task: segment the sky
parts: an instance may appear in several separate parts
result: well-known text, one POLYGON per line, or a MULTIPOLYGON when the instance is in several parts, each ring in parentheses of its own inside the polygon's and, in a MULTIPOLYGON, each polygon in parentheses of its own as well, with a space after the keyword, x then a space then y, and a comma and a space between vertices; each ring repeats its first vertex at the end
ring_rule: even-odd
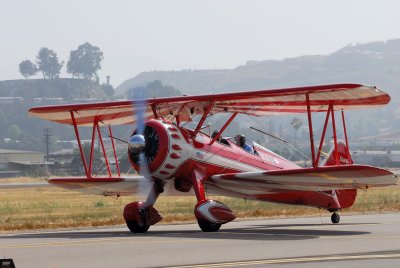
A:
MULTIPOLYGON (((124 0, 0 0, 0 80, 21 79, 18 66, 21 61, 28 59, 34 62, 40 48, 45 47, 54 50, 62 61, 67 62, 71 50, 75 50, 81 44, 88 42, 100 48, 104 54, 102 69, 98 72, 102 83, 107 75, 111 75, 111 83, 115 88, 124 81, 144 71, 162 70, 211 69, 223 69, 234 68, 251 60, 281 59, 305 55, 329 54, 349 44, 362 43, 400 38, 400 1, 340 0, 331 1, 315 0, 198 0, 148 0, 144 1, 124 0)), ((63 67, 61 77, 70 77, 63 67)))

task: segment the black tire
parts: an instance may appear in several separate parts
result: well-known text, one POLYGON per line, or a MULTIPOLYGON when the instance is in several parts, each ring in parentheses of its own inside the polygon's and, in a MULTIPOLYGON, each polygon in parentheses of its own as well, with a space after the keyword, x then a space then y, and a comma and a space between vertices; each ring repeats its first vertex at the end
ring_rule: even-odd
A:
POLYGON ((199 219, 198 222, 198 224, 202 231, 207 232, 215 232, 219 230, 222 224, 213 223, 205 220, 199 219))
POLYGON ((147 232, 150 226, 151 225, 143 225, 143 226, 138 224, 138 222, 134 221, 126 221, 127 226, 132 233, 143 233, 147 232))
POLYGON ((333 214, 332 212, 331 219, 332 223, 336 224, 340 222, 340 215, 338 213, 334 212, 333 214))

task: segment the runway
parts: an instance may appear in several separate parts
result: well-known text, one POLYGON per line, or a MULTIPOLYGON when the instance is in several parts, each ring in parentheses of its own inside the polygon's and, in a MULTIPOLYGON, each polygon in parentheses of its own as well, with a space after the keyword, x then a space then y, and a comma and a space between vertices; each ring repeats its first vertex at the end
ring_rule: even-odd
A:
POLYGON ((131 234, 126 227, 60 231, 45 231, 30 233, 20 233, 0 234, 0 257, 12 258, 17 268, 28 267, 194 267, 301 267, 400 267, 400 214, 376 214, 364 215, 342 216, 341 223, 336 225, 331 224, 328 216, 285 219, 237 221, 224 225, 218 233, 202 233, 196 224, 174 225, 160 225, 152 226, 147 234, 131 234))

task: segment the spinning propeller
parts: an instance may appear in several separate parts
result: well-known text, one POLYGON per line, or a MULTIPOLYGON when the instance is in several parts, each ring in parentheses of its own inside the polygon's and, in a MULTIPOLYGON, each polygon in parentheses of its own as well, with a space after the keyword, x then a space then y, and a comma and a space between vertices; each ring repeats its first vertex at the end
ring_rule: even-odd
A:
POLYGON ((150 144, 152 143, 151 135, 149 135, 150 128, 146 126, 146 120, 145 116, 147 109, 147 104, 145 100, 145 88, 140 88, 138 91, 139 98, 133 98, 134 108, 134 113, 136 117, 136 130, 129 140, 128 143, 129 156, 139 167, 138 173, 144 177, 139 183, 139 199, 145 201, 146 206, 154 204, 156 198, 156 194, 153 188, 155 183, 151 175, 148 165, 154 153, 154 144, 150 144), (146 142, 146 138, 150 139, 146 142))

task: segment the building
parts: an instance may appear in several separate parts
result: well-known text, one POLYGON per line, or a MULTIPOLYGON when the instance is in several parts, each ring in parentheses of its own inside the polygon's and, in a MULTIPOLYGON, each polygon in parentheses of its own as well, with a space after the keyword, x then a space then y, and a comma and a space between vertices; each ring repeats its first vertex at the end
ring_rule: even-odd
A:
POLYGON ((400 151, 395 151, 385 150, 387 151, 379 150, 374 150, 376 151, 368 150, 356 150, 358 151, 353 151, 351 152, 353 161, 358 164, 363 164, 384 167, 400 167, 400 151))
POLYGON ((64 103, 64 98, 34 98, 33 102, 36 104, 60 104, 64 103))
POLYGON ((5 177, 22 175, 34 171, 45 170, 50 163, 45 161, 44 158, 45 154, 40 152, 13 150, 0 149, 0 177, 5 177))
POLYGON ((0 103, 3 104, 17 104, 24 103, 24 98, 20 97, 0 97, 0 103))

